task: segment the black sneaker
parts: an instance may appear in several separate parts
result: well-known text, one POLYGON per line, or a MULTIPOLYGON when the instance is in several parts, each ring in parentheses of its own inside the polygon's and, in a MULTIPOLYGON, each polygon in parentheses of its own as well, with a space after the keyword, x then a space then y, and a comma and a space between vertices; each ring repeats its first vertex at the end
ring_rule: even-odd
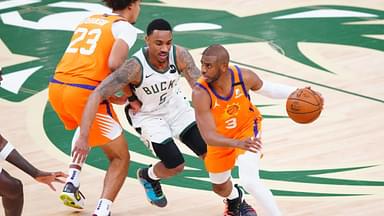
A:
POLYGON ((240 205, 240 215, 243 216, 257 216, 257 214, 253 207, 248 204, 244 199, 240 205))
POLYGON ((143 186, 145 190, 147 198, 150 202, 150 203, 159 207, 165 207, 167 204, 167 200, 162 190, 161 185, 159 180, 153 180, 149 178, 147 174, 148 170, 148 168, 139 168, 137 171, 137 177, 139 181, 143 186))
POLYGON ((231 200, 229 199, 225 199, 224 202, 226 204, 226 208, 224 214, 224 216, 241 216, 240 213, 240 206, 242 202, 243 193, 236 184, 235 186, 239 193, 239 197, 231 200))
POLYGON ((84 195, 79 191, 79 187, 75 187, 71 182, 67 182, 64 187, 62 192, 60 195, 60 199, 63 201, 64 205, 78 209, 83 209, 85 205, 84 201, 85 199, 84 195))

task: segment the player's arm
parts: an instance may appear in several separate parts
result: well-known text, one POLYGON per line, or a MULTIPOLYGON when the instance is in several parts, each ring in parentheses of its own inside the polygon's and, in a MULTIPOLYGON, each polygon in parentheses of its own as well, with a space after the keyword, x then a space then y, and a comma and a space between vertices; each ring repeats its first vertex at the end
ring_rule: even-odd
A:
POLYGON ((52 191, 56 189, 51 185, 53 181, 64 183, 63 179, 59 178, 64 178, 68 176, 62 172, 45 172, 40 170, 35 167, 30 163, 21 155, 19 153, 13 146, 13 145, 0 135, 0 158, 1 160, 5 160, 9 162, 38 181, 42 183, 44 183, 51 187, 52 191))
POLYGON ((196 80, 197 81, 201 74, 199 69, 196 65, 192 57, 192 56, 186 48, 178 46, 176 46, 176 60, 177 66, 180 71, 187 80, 191 88, 193 88, 195 84, 196 80))
POLYGON ((218 133, 217 134, 215 122, 210 110, 211 100, 207 92, 199 87, 195 86, 192 93, 192 101, 195 112, 196 121, 200 132, 203 138, 207 145, 216 146, 233 147, 240 148, 254 152, 258 152, 261 148, 261 144, 260 140, 251 138, 244 140, 239 140, 228 138, 218 133))
POLYGON ((243 79, 247 90, 252 90, 259 94, 263 95, 264 96, 276 99, 284 99, 288 98, 289 95, 297 89, 297 88, 282 84, 270 82, 266 80, 262 80, 257 74, 250 70, 249 69, 241 68, 242 73, 243 75, 243 79))
POLYGON ((98 107, 100 103, 113 95, 118 91, 123 89, 123 88, 131 83, 139 83, 141 79, 141 64, 134 58, 132 58, 127 60, 115 71, 106 78, 100 84, 92 93, 89 97, 83 112, 82 118, 80 126, 80 134, 73 151, 73 161, 79 163, 84 162, 88 153, 89 149, 87 141, 88 141, 89 131, 94 120, 98 107))

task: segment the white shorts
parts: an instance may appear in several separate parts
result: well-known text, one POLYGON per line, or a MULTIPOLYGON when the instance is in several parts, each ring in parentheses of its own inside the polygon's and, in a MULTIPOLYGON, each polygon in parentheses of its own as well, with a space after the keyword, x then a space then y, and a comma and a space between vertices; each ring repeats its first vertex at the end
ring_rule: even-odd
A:
POLYGON ((190 104, 179 95, 175 95, 165 106, 160 109, 156 110, 152 112, 141 112, 134 114, 131 111, 129 114, 132 121, 132 127, 141 129, 141 135, 144 142, 148 141, 157 143, 161 143, 167 139, 171 138, 175 138, 179 139, 179 135, 189 126, 195 121, 195 116, 193 108, 189 105, 190 104))

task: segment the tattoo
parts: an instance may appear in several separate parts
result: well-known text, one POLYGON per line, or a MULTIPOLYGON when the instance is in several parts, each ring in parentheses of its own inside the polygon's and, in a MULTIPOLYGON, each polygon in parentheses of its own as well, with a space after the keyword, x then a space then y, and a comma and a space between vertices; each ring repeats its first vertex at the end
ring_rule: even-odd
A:
POLYGON ((196 81, 197 81, 201 74, 200 71, 196 65, 191 55, 188 51, 188 50, 182 47, 178 47, 179 49, 179 51, 177 57, 177 62, 184 66, 185 67, 181 67, 181 71, 189 83, 191 87, 193 87, 196 81))
POLYGON ((141 78, 141 66, 137 61, 136 59, 132 58, 127 60, 117 69, 104 80, 100 84, 97 89, 103 99, 103 100, 113 95, 118 91, 123 89, 126 85, 127 86, 134 81, 142 79, 141 78))

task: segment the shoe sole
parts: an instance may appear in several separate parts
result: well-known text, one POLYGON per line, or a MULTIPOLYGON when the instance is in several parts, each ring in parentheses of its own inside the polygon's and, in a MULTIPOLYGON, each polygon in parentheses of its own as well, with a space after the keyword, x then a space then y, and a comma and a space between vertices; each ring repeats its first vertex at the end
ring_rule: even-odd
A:
POLYGON ((167 203, 167 202, 164 204, 158 204, 154 201, 150 200, 146 194, 147 193, 145 189, 143 184, 142 183, 140 179, 141 178, 139 174, 140 169, 138 169, 136 174, 137 178, 138 182, 139 180, 140 186, 141 184, 144 190, 145 194, 145 195, 149 203, 155 206, 162 208, 166 207, 167 203))
POLYGON ((79 209, 83 209, 83 207, 79 205, 77 205, 74 199, 70 196, 66 194, 62 194, 61 193, 60 198, 62 201, 64 205, 74 208, 79 209))

